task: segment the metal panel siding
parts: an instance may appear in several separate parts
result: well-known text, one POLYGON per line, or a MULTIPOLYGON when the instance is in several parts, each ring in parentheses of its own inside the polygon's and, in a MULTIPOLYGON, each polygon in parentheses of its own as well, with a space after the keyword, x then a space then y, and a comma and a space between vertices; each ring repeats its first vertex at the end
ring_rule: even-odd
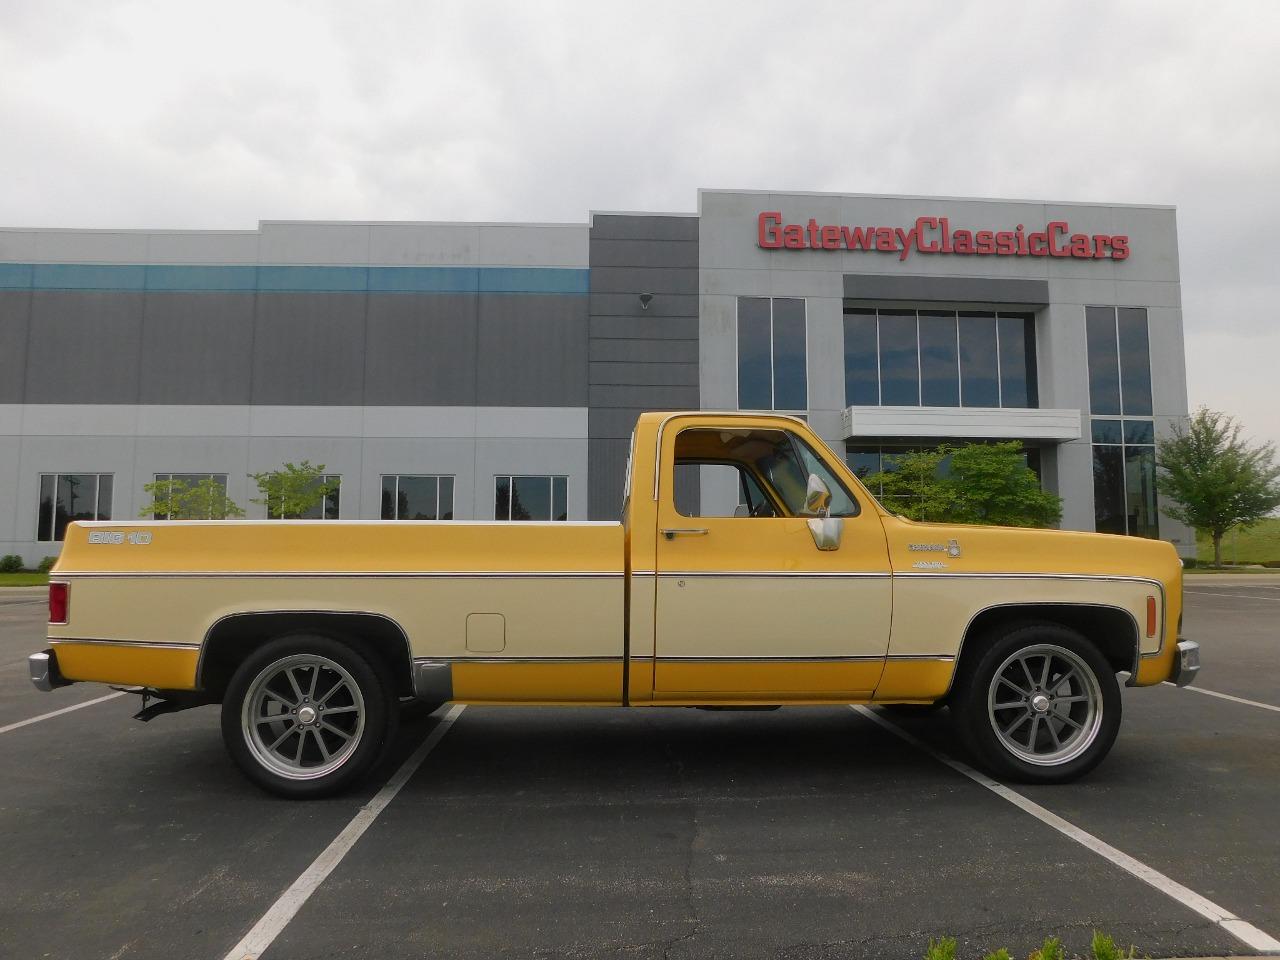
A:
POLYGON ((32 293, 31 323, 27 359, 28 375, 24 393, 27 403, 137 403, 138 396, 139 358, 143 305, 142 293, 58 291, 39 290, 32 293))
POLYGON ((364 400, 367 405, 388 406, 435 405, 466 406, 476 404, 477 334, 477 298, 469 294, 403 294, 399 295, 370 295, 368 304, 364 400))
POLYGON ((138 399, 143 404, 246 404, 250 403, 254 340, 254 295, 250 293, 148 293, 145 298, 142 328, 138 399))
POLYGON ((699 236, 699 218, 694 216, 607 214, 593 214, 590 230, 590 240, 652 240, 697 241, 699 236))
POLYGON ((850 299, 949 302, 1000 303, 1032 305, 1044 305, 1049 303, 1049 285, 1047 280, 1036 279, 894 275, 846 274, 844 278, 844 296, 850 299))
POLYGON ((593 266, 591 272, 591 289, 598 292, 639 293, 643 292, 694 295, 698 294, 698 270, 666 267, 631 267, 610 266, 597 268, 593 266))
POLYGON ((553 295, 523 296, 480 294, 478 312, 477 404, 497 406, 585 406, 587 394, 587 303, 582 296, 553 295))
POLYGON ((23 290, 0 290, 0 345, 0 400, 0 404, 17 404, 23 401, 28 344, 31 303, 31 292, 23 290))
POLYGON ((681 340, 616 339, 597 339, 590 341, 590 360, 603 362, 618 361, 649 363, 684 363, 697 364, 699 359, 698 343, 697 339, 681 340))
POLYGON ((593 220, 589 246, 591 269, 590 377, 588 425, 592 464, 589 487, 589 518, 616 519, 624 475, 627 442, 639 414, 645 410, 690 408, 698 406, 698 219, 691 217, 597 215, 593 220), (653 294, 646 308, 641 306, 640 293, 653 294))
POLYGON ((257 404, 310 404, 353 405, 361 403, 363 395, 366 297, 358 294, 338 293, 294 293, 285 295, 263 294, 259 296, 254 346, 252 403, 257 404))

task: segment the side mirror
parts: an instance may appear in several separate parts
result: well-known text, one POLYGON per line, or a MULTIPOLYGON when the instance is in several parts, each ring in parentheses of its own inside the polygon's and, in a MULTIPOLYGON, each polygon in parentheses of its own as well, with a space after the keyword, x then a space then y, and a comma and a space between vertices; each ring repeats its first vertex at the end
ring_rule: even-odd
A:
POLYGON ((805 512, 814 518, 807 521, 816 546, 821 551, 831 551, 839 549, 843 527, 843 519, 829 517, 831 492, 823 480, 815 474, 810 473, 808 480, 805 501, 805 512))
POLYGON ((825 483, 818 475, 811 473, 808 478, 805 502, 805 513, 810 516, 823 517, 828 516, 832 496, 830 490, 825 483))

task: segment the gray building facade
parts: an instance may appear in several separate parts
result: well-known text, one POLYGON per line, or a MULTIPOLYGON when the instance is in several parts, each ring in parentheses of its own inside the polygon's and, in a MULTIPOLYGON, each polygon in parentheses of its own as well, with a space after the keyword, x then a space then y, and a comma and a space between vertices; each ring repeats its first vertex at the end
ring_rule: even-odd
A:
POLYGON ((315 516, 360 519, 612 519, 618 515, 628 439, 637 414, 650 409, 774 409, 801 414, 863 475, 892 462, 893 453, 948 441, 1018 440, 1047 488, 1063 496, 1063 527, 1164 537, 1190 554, 1194 537, 1159 511, 1152 443, 1187 413, 1175 213, 1166 207, 707 190, 690 214, 596 213, 580 225, 266 222, 254 231, 104 231, 0 229, 0 553, 18 553, 30 565, 57 552, 61 527, 75 517, 133 518, 151 502, 143 486, 163 478, 212 479, 253 518, 267 515, 249 475, 303 459, 323 465, 338 489, 315 516))

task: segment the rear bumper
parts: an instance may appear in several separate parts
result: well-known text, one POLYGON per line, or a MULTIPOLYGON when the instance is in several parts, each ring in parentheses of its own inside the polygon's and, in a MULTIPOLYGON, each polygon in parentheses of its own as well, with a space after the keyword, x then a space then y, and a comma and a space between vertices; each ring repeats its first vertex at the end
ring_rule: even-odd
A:
POLYGON ((65 679, 59 669, 55 652, 51 649, 33 654, 28 657, 29 677, 34 686, 41 691, 48 692, 58 687, 69 685, 72 681, 65 679))
POLYGON ((1170 681, 1181 687, 1187 686, 1193 683, 1200 669, 1200 647, 1198 643, 1190 640, 1180 639, 1177 644, 1170 681))

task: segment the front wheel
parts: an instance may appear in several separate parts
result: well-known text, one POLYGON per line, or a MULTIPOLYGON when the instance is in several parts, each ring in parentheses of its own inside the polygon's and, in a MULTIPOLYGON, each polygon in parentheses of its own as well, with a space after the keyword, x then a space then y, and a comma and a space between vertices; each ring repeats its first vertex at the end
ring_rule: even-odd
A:
POLYGON ((393 735, 397 716, 388 686, 375 667, 355 650, 329 637, 299 635, 275 639, 249 657, 234 674, 225 695, 222 710, 222 730, 225 743, 234 761, 251 780, 269 791, 288 798, 305 799, 332 795, 355 783, 369 770, 393 735))
POLYGON ((1018 626, 997 637, 959 679, 953 705, 963 737, 984 768, 996 775, 1031 783, 1060 783, 1076 779, 1096 767, 1108 753, 1118 733, 1121 717, 1121 695, 1114 670, 1094 645, 1075 630, 1048 623, 1018 626))

